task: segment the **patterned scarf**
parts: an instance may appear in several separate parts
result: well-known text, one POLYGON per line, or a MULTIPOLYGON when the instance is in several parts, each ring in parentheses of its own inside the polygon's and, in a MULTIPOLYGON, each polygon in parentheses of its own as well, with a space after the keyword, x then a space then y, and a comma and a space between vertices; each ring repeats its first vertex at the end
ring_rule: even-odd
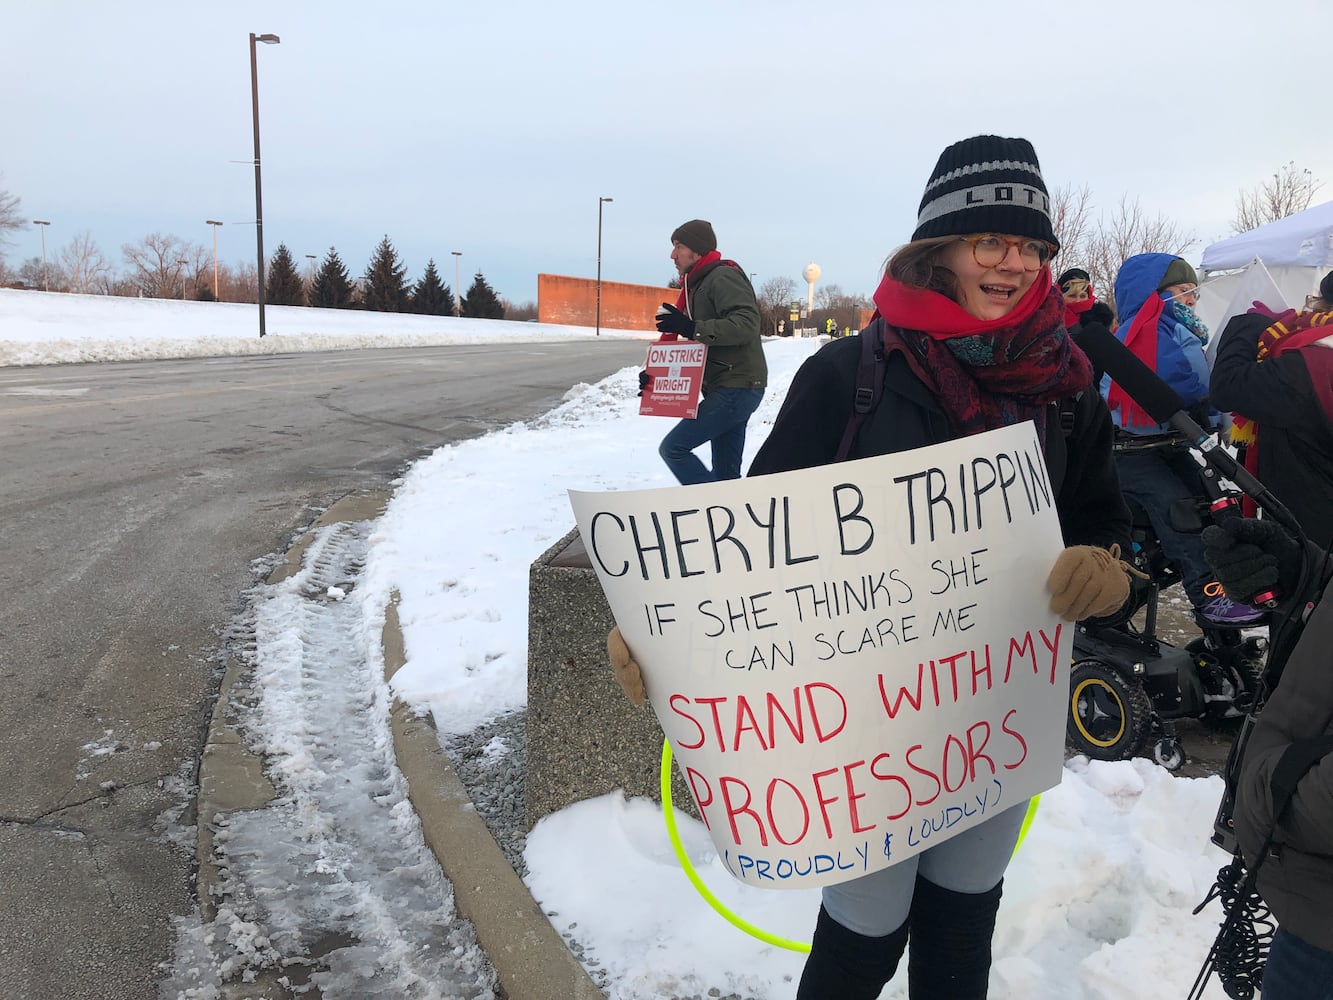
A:
POLYGON ((1177 322, 1184 326, 1199 339, 1202 344, 1207 345, 1210 336, 1210 332, 1207 326, 1197 315, 1192 308, 1182 301, 1177 300, 1171 305, 1177 322))
MULTIPOLYGON (((1324 341, 1320 346, 1333 347, 1333 312, 1299 312, 1288 310, 1275 318, 1275 322, 1264 330, 1258 338, 1257 363, 1324 341)), ((1305 356, 1314 392, 1327 418, 1333 424, 1333 350, 1326 354, 1309 354, 1305 356)), ((1260 429, 1257 422, 1236 411, 1233 415, 1231 442, 1243 449, 1242 461, 1246 469, 1258 476, 1260 429)), ((1246 516, 1255 517, 1254 502, 1246 496, 1241 503, 1246 516)))
POLYGON ((899 329, 924 358, 924 366, 934 376, 934 391, 954 431, 961 437, 1032 419, 1044 444, 1047 404, 1073 396, 1091 385, 1092 367, 1086 356, 1069 340, 1063 325, 1065 302, 1045 269, 1013 310, 997 320, 980 321, 948 297, 937 292, 903 284, 886 275, 872 298, 886 322, 899 329))

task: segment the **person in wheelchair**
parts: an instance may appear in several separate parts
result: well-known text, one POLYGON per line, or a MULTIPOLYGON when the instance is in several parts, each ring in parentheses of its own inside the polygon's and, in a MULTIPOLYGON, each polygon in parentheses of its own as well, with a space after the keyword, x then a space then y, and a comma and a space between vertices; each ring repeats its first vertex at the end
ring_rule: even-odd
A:
MULTIPOLYGON (((1171 517, 1171 508, 1205 496, 1199 466, 1188 448, 1172 447, 1173 430, 1156 422, 1107 375, 1099 383, 1124 446, 1117 448, 1115 458, 1123 495, 1145 511, 1166 555, 1179 568, 1182 586, 1201 624, 1235 628, 1258 623, 1265 613, 1250 605, 1232 600, 1217 585, 1204 555, 1202 538, 1197 532, 1178 528, 1171 517)), ((1165 253, 1136 254, 1125 261, 1115 279, 1114 294, 1119 322, 1115 335, 1141 360, 1182 397, 1197 423, 1206 428, 1216 428, 1220 416, 1208 405, 1209 373, 1203 349, 1209 332, 1192 310, 1197 298, 1197 275, 1184 259, 1165 253)))

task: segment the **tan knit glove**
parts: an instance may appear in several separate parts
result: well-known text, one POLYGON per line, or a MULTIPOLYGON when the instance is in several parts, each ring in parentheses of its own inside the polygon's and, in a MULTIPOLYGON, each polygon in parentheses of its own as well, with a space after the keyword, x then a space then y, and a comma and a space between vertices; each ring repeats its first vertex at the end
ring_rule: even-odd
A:
POLYGON ((645 691, 641 672, 637 663, 632 657, 618 626, 612 629, 607 638, 607 650, 609 662, 614 675, 629 700, 636 706, 642 706, 645 699, 645 691))
POLYGON ((1120 609, 1128 598, 1130 586, 1125 564, 1120 561, 1118 545, 1110 551, 1096 546, 1080 545, 1065 548, 1059 556, 1048 578, 1047 588, 1052 594, 1050 609, 1068 621, 1078 621, 1091 617, 1104 617, 1120 609))

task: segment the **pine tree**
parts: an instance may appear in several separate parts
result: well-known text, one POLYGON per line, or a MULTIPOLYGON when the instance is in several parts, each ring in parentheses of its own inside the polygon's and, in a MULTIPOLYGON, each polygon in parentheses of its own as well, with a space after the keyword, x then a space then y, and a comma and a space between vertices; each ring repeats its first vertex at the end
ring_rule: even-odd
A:
POLYGON ((316 307, 333 308, 346 308, 352 306, 352 287, 348 271, 334 248, 330 248, 317 273, 308 297, 309 305, 316 307))
POLYGON ((411 296, 410 312, 428 315, 451 315, 455 304, 452 292, 440 279, 433 258, 428 261, 423 277, 414 286, 411 296))
POLYGON ((373 311, 404 312, 408 304, 408 290, 405 279, 406 266, 401 263, 389 238, 386 234, 377 248, 364 277, 362 308, 373 311))
POLYGON ((266 303, 274 305, 304 305, 304 285, 296 269, 294 260, 285 244, 280 243, 269 264, 265 290, 266 303))
POLYGON ((461 311, 463 316, 474 318, 503 319, 504 313, 503 305, 480 271, 475 274, 473 283, 461 300, 461 311))

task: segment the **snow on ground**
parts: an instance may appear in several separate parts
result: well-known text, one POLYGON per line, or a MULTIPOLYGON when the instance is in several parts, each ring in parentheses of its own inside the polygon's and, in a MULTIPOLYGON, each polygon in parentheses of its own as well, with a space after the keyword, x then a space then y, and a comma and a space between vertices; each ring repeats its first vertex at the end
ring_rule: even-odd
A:
MULTIPOLYGON (((461 733, 525 705, 527 568, 574 523, 564 491, 651 488, 673 485, 655 452, 666 422, 638 417, 634 368, 597 383, 572 387, 563 404, 541 418, 436 451, 405 474, 389 507, 368 535, 365 564, 350 595, 373 621, 396 589, 409 662, 394 677, 394 692, 433 715, 443 733, 461 733)), ((1225 858, 1207 842, 1222 781, 1175 777, 1144 761, 1103 763, 1073 759, 1060 786, 1044 794, 1036 821, 1009 870, 996 938, 991 996, 997 1000, 1111 1000, 1185 996, 1211 943, 1221 911, 1191 916, 1225 858)), ((723 922, 696 893, 673 858, 657 804, 611 795, 580 803, 542 821, 527 840, 528 885, 559 931, 578 940, 587 963, 601 968, 614 1000, 729 992, 761 1000, 791 997, 804 956, 758 942, 723 922)), ((256 353, 253 307, 0 291, 0 365, 256 353)), ((589 329, 274 307, 263 351, 589 336, 589 329)), ((713 892, 742 917, 779 936, 808 941, 817 906, 816 893, 764 891, 737 884, 723 870, 701 825, 678 813, 689 857, 713 892)), ((771 388, 751 425, 747 462, 766 435, 787 383, 814 342, 770 341, 771 388)), ((383 835, 398 846, 410 880, 424 848, 396 800, 386 800, 383 835)), ((275 682, 274 695, 262 702, 271 732, 310 724, 291 681, 275 682)), ((281 652, 309 628, 302 618, 276 616, 260 672, 280 667, 281 652)), ((384 700, 371 690, 325 709, 350 727, 385 712, 384 700)), ((326 835, 324 811, 293 809, 294 835, 308 841, 326 835)), ((329 872, 325 908, 370 906, 329 872)), ((400 778, 381 769, 355 776, 364 794, 392 794, 400 778)), ((360 747, 336 743, 340 761, 364 767, 382 750, 371 737, 360 747)), ((356 963, 320 985, 337 993, 355 988, 356 963)), ((308 879, 296 852, 285 877, 308 879)), ((883 996, 905 998, 905 984, 894 983, 883 996)), ((1204 996, 1223 996, 1215 981, 1204 996)), ((338 739, 336 723, 322 740, 338 739)))

